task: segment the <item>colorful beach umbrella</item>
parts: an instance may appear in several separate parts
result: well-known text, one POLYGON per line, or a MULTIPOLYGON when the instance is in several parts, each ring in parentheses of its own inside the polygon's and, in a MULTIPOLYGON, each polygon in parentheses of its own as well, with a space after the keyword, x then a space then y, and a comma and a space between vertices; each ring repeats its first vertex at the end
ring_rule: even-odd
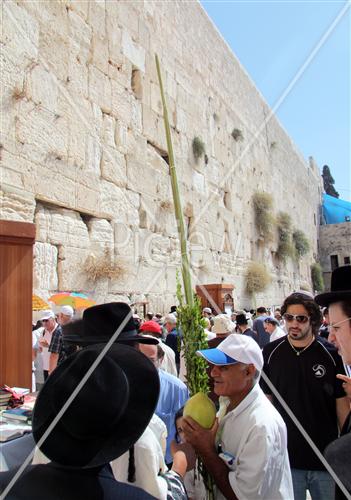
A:
POLYGON ((32 310, 35 311, 39 311, 47 309, 51 309, 50 308, 49 304, 40 297, 37 295, 33 294, 32 297, 32 310))
POLYGON ((75 309, 84 309, 92 306, 96 304, 96 302, 89 298, 86 294, 75 292, 62 292, 52 295, 48 300, 59 306, 69 305, 75 309))

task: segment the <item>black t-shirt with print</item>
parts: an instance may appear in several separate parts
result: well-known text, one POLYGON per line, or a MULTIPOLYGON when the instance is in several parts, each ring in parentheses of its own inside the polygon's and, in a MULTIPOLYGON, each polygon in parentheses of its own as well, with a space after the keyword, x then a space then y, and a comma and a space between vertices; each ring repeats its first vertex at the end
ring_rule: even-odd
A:
MULTIPOLYGON (((336 399, 345 396, 341 381, 335 377, 337 373, 345 373, 341 358, 333 345, 319 339, 315 339, 310 346, 298 355, 289 344, 287 336, 270 343, 263 348, 264 364, 264 371, 302 425, 313 441, 322 453, 329 443, 338 437, 338 430, 336 410, 336 399)), ((282 416, 287 426, 289 459, 292 468, 311 470, 323 470, 324 467, 298 429, 273 395, 273 403, 282 416)), ((261 387, 266 394, 271 394, 271 390, 261 378, 261 387)))

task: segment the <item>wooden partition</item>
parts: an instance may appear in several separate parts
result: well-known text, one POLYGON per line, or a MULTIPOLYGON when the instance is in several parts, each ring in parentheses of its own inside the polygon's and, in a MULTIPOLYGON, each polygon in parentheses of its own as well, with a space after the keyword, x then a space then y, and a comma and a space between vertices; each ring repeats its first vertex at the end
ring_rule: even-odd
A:
POLYGON ((33 265, 33 247, 35 239, 35 224, 0 220, 0 384, 30 388, 32 384, 32 334, 32 287, 33 265))
POLYGON ((196 286, 196 292, 200 299, 202 307, 210 307, 215 314, 225 311, 229 313, 229 312, 234 310, 234 306, 233 293, 234 285, 220 283, 222 284, 208 284, 200 285, 196 286))

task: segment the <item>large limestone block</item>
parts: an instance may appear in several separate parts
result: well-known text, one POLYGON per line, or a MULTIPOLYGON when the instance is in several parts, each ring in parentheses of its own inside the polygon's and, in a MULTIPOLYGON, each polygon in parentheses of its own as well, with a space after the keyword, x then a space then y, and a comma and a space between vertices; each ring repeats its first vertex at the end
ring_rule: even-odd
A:
POLYGON ((1 40, 6 47, 6 51, 14 62, 19 66, 25 66, 36 60, 38 56, 39 36, 39 21, 27 11, 24 5, 19 5, 14 1, 9 1, 3 4, 2 9, 3 18, 2 21, 1 40))
POLYGON ((80 49, 76 49, 77 45, 71 43, 68 59, 68 64, 67 91, 71 97, 73 94, 72 102, 78 101, 74 96, 74 94, 78 95, 87 99, 89 96, 88 84, 89 82, 89 74, 87 65, 82 61, 80 56, 75 53, 80 49), (72 51, 72 44, 74 49, 72 51))
POLYGON ((9 168, 3 167, 2 166, 1 173, 1 184, 5 184, 12 187, 19 189, 23 188, 23 184, 22 177, 21 173, 9 168))
POLYGON ((95 176, 99 176, 101 173, 101 167, 102 145, 100 139, 95 135, 90 135, 90 134, 86 136, 85 149, 86 149, 85 154, 85 170, 89 171, 95 175, 95 176))
POLYGON ((35 206, 35 199, 33 194, 13 186, 1 182, 0 191, 0 218, 7 220, 14 220, 28 222, 33 222, 35 206))
POLYGON ((123 189, 110 182, 102 180, 100 187, 100 212, 112 218, 116 221, 120 221, 129 223, 138 219, 138 212, 136 208, 128 197, 126 190, 123 189))
POLYGON ((58 257, 58 289, 61 291, 78 291, 85 290, 88 285, 88 280, 84 268, 84 264, 88 256, 89 252, 87 249, 67 246, 60 246, 58 257))
POLYGON ((114 147, 105 146, 103 150, 101 162, 101 172, 102 178, 112 182, 118 186, 125 187, 127 183, 127 172, 125 156, 122 154, 114 147))
POLYGON ((52 73, 59 79, 61 83, 66 83, 68 75, 68 67, 67 54, 69 50, 69 41, 66 35, 61 35, 49 28, 50 24, 41 27, 39 41, 39 52, 41 59, 52 73), (54 53, 56 57, 52 57, 54 53))
POLYGON ((109 56, 108 39, 99 35, 99 34, 94 33, 92 37, 91 46, 91 57, 90 62, 97 68, 107 76, 109 72, 109 56))
POLYGON ((53 112, 57 112, 57 101, 59 89, 56 80, 48 70, 38 63, 30 72, 29 87, 29 92, 33 101, 37 104, 41 104, 45 108, 53 112))
POLYGON ((58 281, 57 268, 58 248, 53 244, 36 241, 34 248, 34 258, 33 281, 33 288, 40 290, 57 290, 58 281))
POLYGON ((22 153, 26 158, 35 162, 43 163, 48 155, 53 155, 62 158, 67 158, 68 146, 68 126, 67 119, 63 116, 59 116, 39 105, 35 106, 31 103, 22 101, 18 114, 16 124, 16 133, 18 141, 23 144, 22 153))
POLYGON ((76 202, 76 186, 75 182, 69 179, 58 172, 43 166, 40 169, 40 174, 38 173, 36 180, 35 192, 36 198, 41 200, 70 208, 75 208, 76 202))
POLYGON ((89 97, 92 101, 100 107, 102 111, 108 114, 111 113, 112 107, 112 95, 111 82, 108 76, 91 64, 89 66, 89 97))
POLYGON ((134 42, 128 31, 124 29, 122 32, 122 50, 124 55, 129 58, 133 65, 140 70, 144 72, 145 70, 145 49, 141 46, 134 42))
POLYGON ((106 14, 105 1, 97 0, 92 0, 88 2, 89 6, 88 17, 88 24, 92 27, 93 31, 101 36, 105 36, 106 32, 106 14))
POLYGON ((156 186, 157 186, 156 182, 157 180, 155 174, 152 170, 148 168, 147 163, 145 157, 144 161, 138 159, 132 158, 134 157, 128 154, 126 155, 127 167, 127 185, 128 189, 142 193, 148 194, 150 196, 155 196, 157 191, 156 186))
POLYGON ((104 144, 113 148, 116 147, 115 137, 116 133, 116 128, 117 120, 113 117, 109 115, 103 114, 102 134, 103 138, 103 142, 104 144))
POLYGON ((89 235, 88 230, 79 213, 69 210, 58 208, 56 210, 47 208, 41 205, 38 205, 35 217, 35 222, 37 226, 37 233, 36 238, 38 241, 47 242, 53 245, 66 245, 70 247, 85 248, 89 248, 89 235))
POLYGON ((130 126, 132 118, 132 110, 134 97, 126 90, 123 86, 116 82, 112 86, 112 96, 111 111, 112 115, 116 117, 124 123, 130 126))
POLYGON ((112 225, 109 221, 102 219, 97 219, 93 218, 88 223, 88 228, 90 240, 90 248, 92 252, 99 251, 101 255, 105 248, 106 249, 113 253, 113 247, 114 237, 112 225))
POLYGON ((162 118, 154 111, 148 105, 142 104, 143 133, 144 133, 148 140, 159 148, 163 150, 167 150, 166 143, 164 128, 162 118))
POLYGON ((93 32, 91 26, 85 22, 83 18, 77 13, 73 10, 71 8, 68 12, 68 24, 70 41, 70 52, 74 53, 77 58, 77 62, 85 64, 88 62, 90 55, 90 48, 92 37, 93 32))
POLYGON ((27 10, 37 19, 39 19, 41 28, 50 26, 51 31, 58 34, 62 37, 67 38, 68 34, 68 10, 66 6, 66 2, 53 2, 50 0, 46 0, 39 2, 25 2, 27 1, 20 2, 25 5, 27 10))
POLYGON ((75 209, 80 211, 84 213, 85 212, 91 215, 106 217, 106 213, 103 211, 101 211, 100 202, 100 193, 95 185, 93 189, 87 185, 81 184, 77 185, 75 203, 75 209))
POLYGON ((67 0, 66 3, 69 6, 70 12, 75 12, 85 21, 87 21, 89 12, 89 3, 91 2, 86 2, 86 0, 67 0))

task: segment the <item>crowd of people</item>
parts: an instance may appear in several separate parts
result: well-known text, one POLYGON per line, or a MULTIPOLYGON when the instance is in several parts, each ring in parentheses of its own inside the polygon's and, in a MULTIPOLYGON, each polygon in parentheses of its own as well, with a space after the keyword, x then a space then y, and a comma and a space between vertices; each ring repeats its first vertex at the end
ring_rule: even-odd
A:
MULTIPOLYGON (((33 361, 38 375, 38 359, 41 358, 44 384, 39 391, 33 418, 33 435, 38 443, 57 414, 113 337, 114 341, 58 423, 40 446, 40 460, 25 470, 12 489, 12 498, 106 498, 207 499, 209 488, 216 499, 303 500, 308 492, 313 500, 350 499, 351 485, 351 423, 350 409, 351 389, 351 266, 343 266, 333 272, 330 292, 314 296, 304 291, 291 293, 279 308, 235 311, 230 315, 223 311, 216 315, 210 307, 203 308, 204 326, 209 347, 196 353, 209 363, 210 395, 217 408, 217 419, 210 429, 203 428, 191 417, 183 415, 183 408, 189 397, 182 349, 185 349, 175 305, 167 315, 148 313, 143 320, 124 303, 101 304, 85 310, 81 319, 74 319, 74 309, 64 306, 56 318, 52 311, 43 311, 41 325, 33 330, 33 361), (200 471, 205 469, 212 479, 211 488, 200 471), (32 496, 24 496, 22 491, 30 491, 32 496)), ((15 472, 0 474, 0 484, 4 488, 15 472)))

